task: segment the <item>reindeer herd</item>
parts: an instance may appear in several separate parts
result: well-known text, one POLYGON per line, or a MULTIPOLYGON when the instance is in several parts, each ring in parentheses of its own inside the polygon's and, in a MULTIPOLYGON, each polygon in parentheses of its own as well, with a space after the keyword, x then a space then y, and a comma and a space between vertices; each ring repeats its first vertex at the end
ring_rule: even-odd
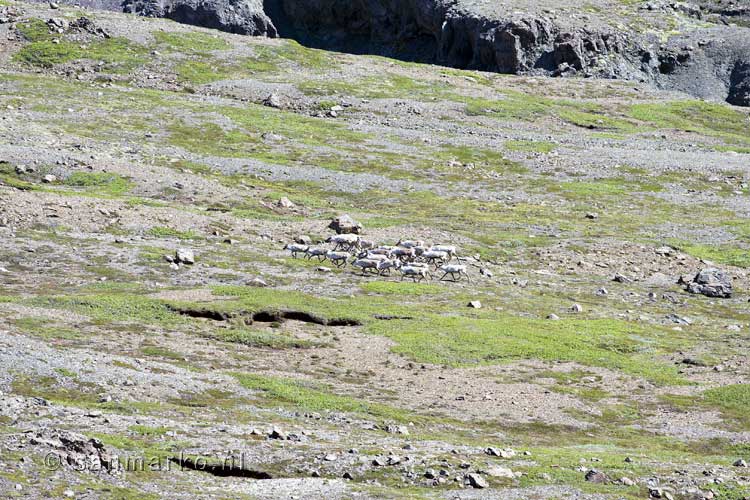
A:
POLYGON ((433 278, 432 271, 444 273, 439 279, 456 282, 464 278, 470 282, 466 265, 460 263, 461 259, 457 254, 456 246, 449 245, 434 245, 428 246, 422 240, 400 240, 393 246, 377 245, 354 234, 336 234, 325 240, 330 246, 315 246, 292 243, 285 245, 284 250, 289 251, 294 258, 302 257, 309 260, 316 259, 321 262, 328 260, 337 267, 343 268, 349 265, 353 268, 361 270, 362 275, 390 276, 392 271, 400 273, 402 279, 411 279, 415 282, 433 278), (454 257, 459 263, 453 263, 454 257))

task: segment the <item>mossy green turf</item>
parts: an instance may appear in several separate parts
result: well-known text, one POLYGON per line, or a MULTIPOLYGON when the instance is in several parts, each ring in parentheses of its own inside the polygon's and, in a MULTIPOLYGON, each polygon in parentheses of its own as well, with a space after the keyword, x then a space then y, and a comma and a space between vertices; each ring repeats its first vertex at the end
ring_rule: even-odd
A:
MULTIPOLYGON (((389 337, 397 343, 393 350, 417 361, 454 366, 467 366, 504 363, 516 360, 532 359, 573 361, 583 365, 613 368, 634 376, 640 376, 659 384, 680 384, 685 382, 675 367, 657 360, 656 355, 674 347, 667 330, 648 328, 621 320, 591 319, 587 320, 567 319, 556 321, 518 317, 505 313, 490 311, 458 314, 467 299, 449 292, 437 296, 428 306, 417 308, 415 302, 393 299, 397 297, 420 296, 423 292, 415 284, 370 285, 369 292, 382 292, 377 295, 367 294, 339 300, 312 297, 302 293, 268 289, 247 289, 240 287, 218 287, 214 291, 217 295, 234 296, 236 300, 196 305, 172 302, 175 309, 194 307, 221 312, 238 314, 285 309, 304 311, 331 319, 350 319, 362 322, 369 333, 389 337), (382 316, 404 317, 413 319, 377 320, 382 316)), ((89 315, 96 323, 121 322, 137 322, 173 328, 188 321, 162 301, 138 295, 119 294, 39 298, 32 299, 32 304, 54 308, 62 308, 89 315)), ((232 342, 282 343, 294 347, 295 341, 288 338, 270 338, 239 331, 235 333, 225 332, 225 340, 232 342)), ((435 288, 426 288, 425 293, 439 293, 435 288)))
POLYGON ((703 393, 703 399, 708 403, 721 411, 734 420, 738 422, 746 429, 750 424, 750 383, 744 384, 727 385, 708 390, 703 393))
POLYGON ((183 54, 204 54, 213 51, 219 51, 228 50, 232 47, 230 43, 216 34, 212 34, 201 32, 181 32, 181 33, 161 31, 155 31, 154 37, 159 48, 183 54))
POLYGON ((102 172, 74 172, 63 181, 63 184, 73 187, 86 188, 93 192, 97 192, 114 196, 126 194, 132 188, 133 184, 127 179, 121 176, 115 174, 102 172))
POLYGON ((388 420, 400 422, 419 421, 420 417, 409 412, 386 405, 368 402, 362 399, 339 395, 332 393, 330 388, 316 382, 306 382, 300 380, 254 374, 235 373, 234 376, 242 386, 248 389, 259 391, 268 399, 289 405, 306 411, 319 412, 328 411, 349 413, 372 417, 382 420, 388 420))
POLYGON ((47 24, 40 19, 32 19, 19 24, 19 31, 29 42, 15 55, 15 59, 32 65, 50 68, 58 64, 80 59, 87 59, 104 62, 116 67, 118 71, 128 71, 143 64, 146 60, 147 50, 145 46, 136 44, 125 38, 119 37, 96 39, 87 44, 82 44, 68 40, 61 36, 50 33, 47 24))

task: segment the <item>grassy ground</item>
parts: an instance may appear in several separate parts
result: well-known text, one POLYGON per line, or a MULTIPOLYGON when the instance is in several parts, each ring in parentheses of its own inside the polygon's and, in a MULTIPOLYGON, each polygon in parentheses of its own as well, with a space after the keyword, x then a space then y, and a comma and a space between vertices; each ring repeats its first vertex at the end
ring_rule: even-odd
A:
MULTIPOLYGON (((14 372, 9 389, 19 396, 44 398, 56 406, 101 411, 132 419, 118 432, 96 435, 111 447, 164 454, 177 446, 167 433, 180 426, 200 435, 192 420, 313 426, 325 436, 342 431, 341 443, 314 440, 298 453, 315 457, 376 438, 358 436, 362 422, 410 424, 410 440, 418 445, 435 442, 441 459, 467 462, 475 471, 487 467, 486 447, 503 443, 532 453, 509 463, 523 475, 514 480, 490 479, 493 487, 567 486, 613 498, 643 498, 645 477, 675 478, 672 471, 686 469, 703 481, 700 470, 726 466, 749 452, 741 434, 717 437, 695 422, 697 439, 657 432, 664 412, 695 417, 715 410, 720 431, 745 431, 750 404, 742 372, 711 372, 711 366, 743 355, 743 334, 725 326, 750 322, 742 299, 721 302, 687 295, 673 284, 651 284, 648 277, 695 272, 693 256, 731 267, 739 293, 744 292, 749 230, 744 218, 745 174, 716 164, 694 175, 669 170, 648 155, 659 153, 747 151, 747 111, 692 99, 658 100, 628 92, 625 84, 598 88, 595 82, 520 81, 509 77, 322 52, 285 40, 256 40, 200 31, 149 29, 138 41, 120 37, 79 42, 72 35, 56 36, 40 17, 18 23, 24 40, 0 76, 0 104, 39 146, 59 137, 84 148, 92 169, 40 163, 34 172, 16 173, 16 161, 0 162, 1 189, 41 207, 57 206, 57 217, 30 212, 13 237, 34 250, 19 258, 18 244, 2 248, 0 260, 11 271, 0 289, 0 318, 12 331, 56 349, 70 348, 126 358, 110 365, 128 373, 187 377, 215 388, 152 398, 100 402, 107 385, 90 381, 92 374, 59 367, 44 375, 14 372), (374 342, 385 340, 399 364, 465 373, 467 393, 490 376, 569 398, 565 408, 549 408, 579 425, 513 420, 522 415, 491 408, 487 419, 442 414, 465 394, 451 393, 431 407, 379 389, 377 373, 338 372, 334 357, 347 333, 332 335, 281 321, 251 321, 255 313, 306 312, 323 323, 341 319, 374 342), (281 243, 302 232, 322 239, 328 219, 346 211, 364 223, 368 235, 386 242, 413 234, 459 243, 462 256, 476 256, 472 284, 414 283, 357 277, 348 269, 317 273, 318 263, 280 254, 281 243), (103 61, 113 81, 67 79, 54 72, 87 61, 103 61), (585 483, 580 466, 643 480, 637 486, 585 483), (628 254, 632 246, 657 247, 666 243, 684 254, 683 264, 628 254), (265 93, 270 83, 295 96, 286 110, 269 108, 245 96, 265 93), (183 246, 197 249, 198 264, 169 272, 163 258, 183 246), (137 79, 143 67, 171 84, 150 86, 137 79), (645 277, 632 283, 610 283, 615 270, 645 277), (356 191, 349 188, 362 173, 381 180, 356 191), (313 116, 350 101, 338 119, 313 116), (274 204, 284 195, 298 206, 286 212, 274 204), (97 209, 107 207, 107 225, 94 226, 97 209), (710 366, 692 369, 679 362, 689 356, 710 366), (312 179, 304 173, 321 166, 331 177, 312 179), (245 286, 257 275, 271 283, 267 288, 245 286), (319 423, 298 416, 310 412, 326 414, 319 423), (84 201, 86 217, 68 217, 84 201), (673 323, 674 315, 691 317, 692 325, 673 323), (477 274, 480 266, 493 270, 495 280, 477 274), (53 171, 60 180, 44 184, 41 177, 53 171), (483 308, 470 310, 465 304, 480 298, 483 308), (584 313, 569 312, 573 302, 583 304, 584 313), (179 297, 199 290, 200 300, 179 297), (589 150, 610 156, 599 162, 589 150), (56 258, 53 267, 35 257, 56 258), (168 416, 176 426, 152 420, 168 416), (187 189, 173 187, 188 178, 187 189), (265 170, 245 168, 259 162, 265 170)), ((382 488, 388 497, 430 495, 434 490, 393 470, 362 470, 354 486, 382 488)), ((748 490, 735 480, 712 487, 726 498, 741 498, 748 490)), ((148 487, 106 491, 113 498, 142 498, 148 487)), ((284 474, 307 474, 277 458, 272 460, 284 474)), ((408 380, 409 368, 393 367, 390 358, 382 366, 408 380)))

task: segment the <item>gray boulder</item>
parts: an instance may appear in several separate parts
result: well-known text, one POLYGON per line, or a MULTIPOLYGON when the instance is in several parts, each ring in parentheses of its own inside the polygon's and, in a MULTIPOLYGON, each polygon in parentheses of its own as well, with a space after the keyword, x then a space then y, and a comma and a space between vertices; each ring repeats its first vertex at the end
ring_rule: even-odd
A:
POLYGON ((184 264, 191 265, 195 263, 195 256, 193 250, 181 248, 176 250, 174 260, 175 262, 184 264))
POLYGON ((336 217, 332 220, 328 227, 336 231, 337 234, 360 234, 363 227, 360 223, 356 221, 350 216, 345 214, 336 217))
POLYGON ((719 298, 731 298, 733 291, 733 286, 730 278, 723 271, 712 268, 707 268, 699 271, 691 281, 686 283, 686 289, 689 293, 700 294, 710 297, 719 298))
POLYGON ((233 33, 260 36, 277 37, 277 32, 273 24, 264 11, 262 0, 125 0, 122 5, 123 11, 148 17, 163 17, 182 23, 216 29, 233 33))
POLYGON ((262 0, 63 0, 59 3, 95 9, 125 12, 147 17, 164 17, 181 23, 215 29, 238 34, 275 37, 279 35, 272 21, 265 13, 262 0))

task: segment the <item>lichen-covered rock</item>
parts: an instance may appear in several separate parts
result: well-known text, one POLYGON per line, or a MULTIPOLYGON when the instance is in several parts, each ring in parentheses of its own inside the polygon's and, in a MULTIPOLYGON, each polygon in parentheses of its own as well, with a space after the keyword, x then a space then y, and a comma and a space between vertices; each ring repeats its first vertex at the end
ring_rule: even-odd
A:
POLYGON ((686 283, 686 289, 689 293, 700 294, 710 297, 719 298, 730 298, 733 292, 733 288, 731 280, 724 272, 717 269, 710 268, 706 269, 701 269, 691 281, 686 283))

